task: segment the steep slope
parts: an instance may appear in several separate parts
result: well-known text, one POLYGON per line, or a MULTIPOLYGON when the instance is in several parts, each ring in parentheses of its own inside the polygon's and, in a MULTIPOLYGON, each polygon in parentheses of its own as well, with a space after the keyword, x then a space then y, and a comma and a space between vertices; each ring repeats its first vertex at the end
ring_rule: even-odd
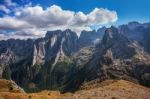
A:
POLYGON ((61 97, 63 98, 61 99, 128 99, 126 98, 131 99, 149 99, 150 97, 150 89, 144 87, 127 81, 123 80, 108 80, 100 83, 98 82, 95 84, 93 84, 93 83, 89 85, 89 84, 84 86, 83 89, 83 90, 78 91, 73 94, 69 94, 61 97))
POLYGON ((117 28, 112 27, 108 29, 107 29, 105 34, 101 43, 98 47, 97 50, 93 56, 92 60, 87 64, 89 65, 85 67, 86 71, 85 72, 86 78, 85 76, 86 81, 92 80, 98 78, 102 81, 106 79, 124 79, 135 82, 138 82, 144 85, 149 86, 150 79, 150 61, 149 63, 150 58, 149 54, 143 51, 145 50, 137 44, 133 42, 132 42, 124 36, 118 32, 117 28))
MULTIPOLYGON (((9 39, 11 40, 4 41, 0 41, 0 72, 1 70, 0 75, 1 75, 0 77, 2 77, 2 73, 3 74, 3 78, 10 79, 12 78, 10 77, 16 76, 16 73, 18 74, 17 76, 19 76, 22 72, 23 70, 24 72, 24 66, 30 65, 32 63, 33 45, 33 40, 19 40, 9 39)), ((19 81, 19 77, 15 79, 17 79, 17 81, 19 81)))
POLYGON ((72 69, 75 68, 74 65, 73 61, 70 57, 78 50, 78 37, 74 31, 73 33, 70 29, 63 31, 58 30, 56 31, 49 31, 44 38, 40 38, 36 40, 16 40, 0 41, 0 70, 0 76, 6 79, 12 79, 17 82, 17 84, 24 88, 28 91, 37 91, 39 90, 48 88, 49 89, 57 89, 62 86, 62 85, 67 78, 64 79, 64 77, 68 77, 68 76, 72 75, 72 69), (40 80, 41 82, 38 81, 40 80))
POLYGON ((0 59, 0 63, 3 65, 9 65, 9 64, 17 62, 24 59, 28 57, 31 57, 32 59, 33 45, 33 40, 18 40, 10 39, 6 41, 0 41, 0 55, 1 55, 0 59))
POLYGON ((144 50, 150 53, 150 48, 148 44, 150 43, 149 39, 150 37, 150 24, 148 23, 141 24, 137 22, 131 22, 126 25, 121 25, 119 28, 120 33, 127 37, 129 39, 133 41, 133 42, 137 42, 139 44, 143 47, 144 47, 144 50))
POLYGON ((30 98, 35 99, 44 99, 42 98, 47 99, 58 99, 60 96, 60 92, 52 91, 44 91, 37 93, 32 93, 28 94, 25 92, 24 91, 24 90, 17 85, 14 81, 10 80, 0 79, 0 98, 3 99, 19 99, 17 98, 22 99, 32 99, 30 98))
POLYGON ((89 46, 94 45, 100 42, 105 32, 106 28, 107 27, 101 27, 103 28, 99 28, 96 32, 95 30, 91 31, 82 31, 81 34, 79 38, 79 48, 81 48, 89 46))
POLYGON ((0 79, 0 92, 8 92, 21 93, 25 93, 23 89, 18 86, 15 82, 11 80, 9 81, 10 80, 0 79))
POLYGON ((77 33, 75 33, 68 29, 68 30, 63 31, 57 30, 59 31, 49 31, 46 35, 44 39, 39 39, 35 41, 34 53, 33 64, 36 69, 35 71, 36 73, 32 79, 32 82, 35 86, 35 88, 46 89, 55 89, 60 90, 63 88, 64 84, 64 83, 72 74, 75 67, 73 62, 71 58, 72 54, 74 54, 78 49, 77 43, 78 38, 76 34, 77 33), (38 81, 40 80, 41 82, 38 81))
POLYGON ((68 29, 68 30, 63 31, 57 30, 59 31, 51 31, 47 32, 46 36, 44 37, 46 38, 36 40, 35 43, 34 48, 34 52, 33 65, 38 64, 43 64, 48 61, 49 61, 54 58, 55 62, 54 60, 54 65, 56 64, 59 59, 60 61, 65 59, 65 57, 71 56, 72 53, 76 51, 77 51, 77 41, 78 37, 77 37, 76 33, 75 33, 68 29))

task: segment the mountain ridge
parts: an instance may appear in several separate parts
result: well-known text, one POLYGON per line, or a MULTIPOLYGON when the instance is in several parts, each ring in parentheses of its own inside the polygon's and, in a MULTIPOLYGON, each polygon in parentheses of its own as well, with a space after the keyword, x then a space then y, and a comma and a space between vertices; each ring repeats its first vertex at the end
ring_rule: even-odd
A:
POLYGON ((76 33, 68 29, 64 31, 59 30, 55 31, 49 31, 44 38, 40 38, 35 40, 15 40, 11 39, 6 41, 0 41, 0 78, 10 79, 14 80, 16 83, 25 89, 25 91, 34 92, 46 89, 55 90, 59 90, 63 92, 68 91, 75 91, 84 83, 98 78, 102 81, 108 79, 123 79, 139 83, 146 86, 150 86, 149 84, 150 80, 150 62, 149 64, 150 56, 150 49, 148 45, 150 43, 149 39, 150 27, 149 23, 142 24, 134 22, 132 22, 126 25, 123 25, 117 28, 113 26, 109 28, 103 27, 95 31, 83 31, 79 38, 76 33), (140 39, 135 36, 137 34, 140 38, 140 39), (29 85, 33 85, 32 87, 29 85))

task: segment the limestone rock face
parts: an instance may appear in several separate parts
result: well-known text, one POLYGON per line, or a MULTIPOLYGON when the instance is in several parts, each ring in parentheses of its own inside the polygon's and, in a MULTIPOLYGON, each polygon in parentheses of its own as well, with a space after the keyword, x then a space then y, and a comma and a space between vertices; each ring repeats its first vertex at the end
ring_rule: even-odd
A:
POLYGON ((85 67, 86 71, 85 75, 88 75, 84 78, 86 78, 86 80, 92 80, 98 78, 101 80, 113 78, 116 79, 124 79, 135 82, 138 82, 144 85, 149 86, 150 86, 147 82, 149 82, 150 81, 149 76, 150 78, 150 64, 149 59, 150 61, 150 57, 149 53, 145 52, 143 48, 143 47, 140 46, 140 44, 130 41, 129 39, 120 33, 119 32, 117 28, 112 27, 108 29, 107 29, 104 36, 102 41, 98 47, 96 52, 93 56, 93 57, 89 63, 89 65, 85 67), (97 54, 97 58, 96 56, 97 54))
POLYGON ((47 32, 47 33, 45 37, 46 38, 39 39, 35 41, 34 50, 34 52, 33 65, 38 64, 43 64, 48 61, 52 60, 53 58, 55 59, 54 63, 55 65, 58 60, 64 60, 65 58, 65 57, 69 56, 74 52, 76 51, 78 47, 77 46, 77 41, 78 37, 77 37, 76 33, 75 33, 68 29, 68 30, 63 31, 57 30, 59 31, 51 31, 47 32))
POLYGON ((135 42, 139 44, 144 47, 145 51, 146 51, 150 52, 150 47, 148 45, 150 42, 149 38, 150 36, 150 23, 146 23, 142 24, 135 22, 130 22, 129 24, 125 25, 121 25, 119 28, 120 33, 127 37, 129 39, 133 41, 131 42, 135 42))
POLYGON ((33 45, 33 41, 31 40, 17 40, 9 39, 11 40, 4 41, 0 41, 0 61, 1 65, 7 65, 17 62, 26 58, 31 57, 32 59, 33 45))
MULTIPOLYGON (((44 38, 40 38, 35 40, 13 40, 13 39, 6 41, 0 41, 0 76, 1 78, 12 79, 16 81, 17 83, 23 87, 32 85, 31 84, 31 83, 35 85, 35 89, 38 90, 39 86, 40 87, 44 85, 40 85, 38 84, 41 83, 37 80, 41 79, 43 82, 42 84, 46 83, 47 79, 51 82, 52 79, 49 80, 49 76, 51 78, 55 69, 55 65, 56 66, 61 63, 64 64, 64 61, 66 61, 65 63, 69 64, 72 63, 72 58, 70 58, 78 49, 78 37, 75 32, 72 31, 68 29, 64 31, 56 30, 58 31, 48 31, 44 38), (47 78, 43 78, 44 75, 47 78)), ((55 80, 51 83, 57 83, 55 80)), ((50 84, 45 85, 47 85, 46 86, 50 84)))
POLYGON ((96 31, 95 30, 91 31, 82 31, 79 39, 79 48, 85 47, 89 46, 94 45, 100 42, 105 32, 106 28, 107 27, 103 27, 101 28, 96 31))

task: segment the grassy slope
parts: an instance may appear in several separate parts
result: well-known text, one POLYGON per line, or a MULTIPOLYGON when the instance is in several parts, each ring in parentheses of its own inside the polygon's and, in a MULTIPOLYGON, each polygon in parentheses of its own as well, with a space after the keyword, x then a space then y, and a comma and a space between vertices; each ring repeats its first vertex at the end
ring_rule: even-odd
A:
POLYGON ((8 90, 9 88, 6 83, 8 82, 6 81, 1 81, 0 79, 0 96, 4 98, 5 99, 150 99, 150 89, 127 81, 121 80, 116 81, 108 80, 98 84, 92 84, 87 87, 81 88, 83 89, 74 93, 70 93, 60 94, 59 92, 55 91, 44 91, 37 93, 30 93, 30 94, 19 92, 12 92, 8 90))

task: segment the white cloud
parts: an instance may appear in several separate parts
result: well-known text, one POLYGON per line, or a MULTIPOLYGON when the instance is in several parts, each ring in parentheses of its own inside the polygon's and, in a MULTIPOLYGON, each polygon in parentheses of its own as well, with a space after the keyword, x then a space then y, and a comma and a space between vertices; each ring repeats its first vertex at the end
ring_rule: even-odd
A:
POLYGON ((7 8, 5 7, 7 6, 1 5, 0 6, 0 11, 2 11, 6 13, 6 14, 10 12, 11 11, 7 8))
POLYGON ((5 16, 7 17, 0 18, 0 28, 1 30, 5 30, 9 29, 16 30, 25 29, 32 28, 32 27, 29 23, 25 21, 19 20, 13 17, 5 16))
POLYGON ((91 25, 92 24, 105 24, 115 22, 117 19, 117 13, 115 11, 111 11, 107 9, 100 8, 99 10, 99 8, 95 8, 88 16, 89 18, 88 19, 91 25))
POLYGON ((12 39, 29 39, 27 38, 35 39, 40 37, 44 37, 44 34, 47 32, 43 30, 44 31, 40 30, 32 29, 26 29, 28 30, 23 30, 19 31, 21 30, 15 32, 5 33, 2 32, 4 31, 0 31, 1 32, 0 35, 0 40, 5 40, 14 38, 12 39))
POLYGON ((117 19, 117 14, 115 11, 111 11, 107 9, 99 8, 95 8, 94 10, 87 14, 83 14, 85 13, 81 12, 82 11, 76 12, 68 10, 64 10, 60 7, 56 5, 51 6, 45 9, 44 9, 39 5, 37 5, 33 7, 31 5, 29 6, 21 7, 15 10, 15 13, 13 17, 11 16, 6 16, 2 18, 0 18, 0 29, 3 30, 11 29, 17 31, 12 35, 18 35, 18 34, 22 35, 27 33, 28 35, 31 34, 30 36, 34 36, 33 35, 37 36, 41 37, 40 36, 44 35, 44 33, 43 31, 60 29, 63 30, 68 28, 79 33, 83 30, 91 30, 90 26, 93 25, 109 24, 116 21, 117 19))
POLYGON ((108 24, 114 22, 118 19, 117 14, 115 11, 111 11, 107 9, 100 8, 96 8, 88 14, 87 15, 83 14, 85 13, 79 12, 75 15, 73 22, 74 22, 74 25, 85 25, 83 26, 89 25, 93 25, 108 24))
POLYGON ((74 12, 63 10, 58 6, 54 5, 44 10, 41 6, 38 5, 34 7, 28 7, 21 9, 19 10, 21 11, 17 11, 16 14, 18 19, 27 21, 28 22, 31 24, 32 24, 38 27, 57 26, 65 25, 69 23, 70 20, 71 22, 71 18, 74 16, 74 12), (20 14, 17 14, 18 13, 20 14))

